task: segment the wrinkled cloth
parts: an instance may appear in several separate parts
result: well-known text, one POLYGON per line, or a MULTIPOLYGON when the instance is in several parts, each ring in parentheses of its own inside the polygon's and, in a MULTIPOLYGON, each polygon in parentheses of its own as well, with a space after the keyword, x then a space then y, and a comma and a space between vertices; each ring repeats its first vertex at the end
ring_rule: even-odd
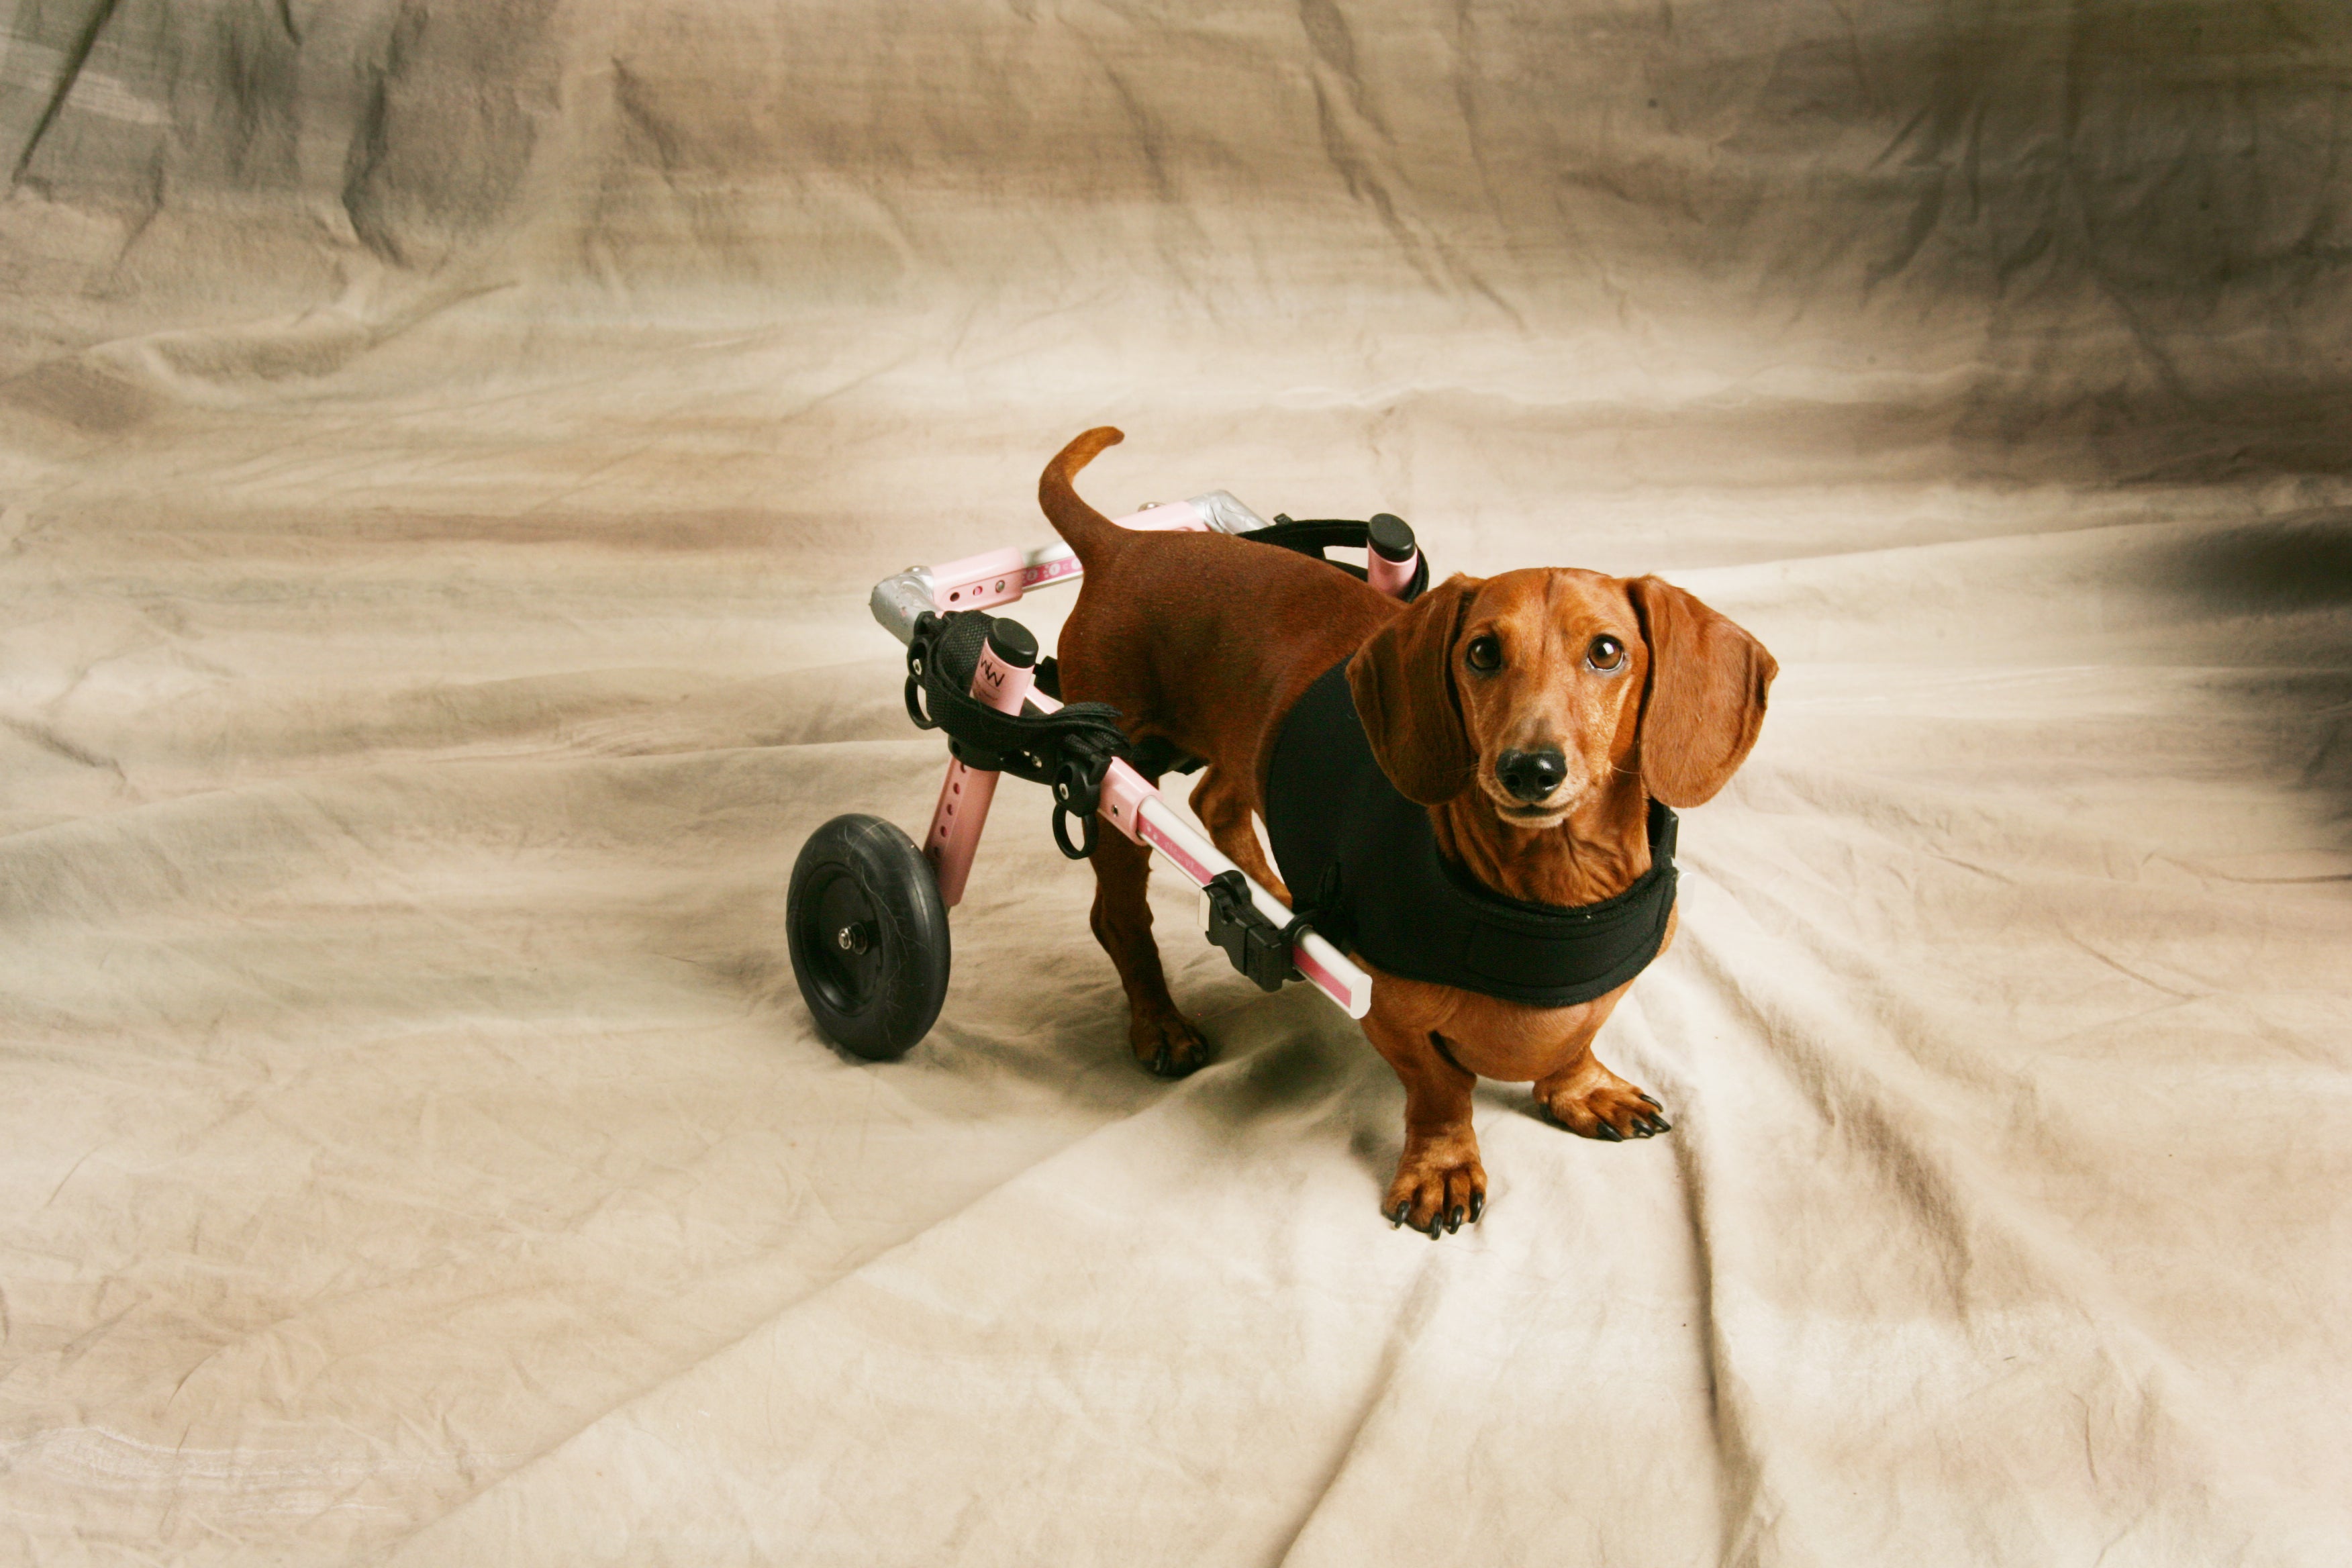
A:
MULTIPOLYGON (((2336 1564, 2352 1539, 2352 557, 2344 8, 2179 0, 1007 5, 576 0, 18 0, 0 27, 0 1558, 35 1563, 2336 1564), (1382 1224, 1402 1092, 1352 1024, 1303 987, 1261 995, 1200 941, 1192 895, 1163 873, 1153 892, 1171 984, 1220 1057, 1173 1086, 1135 1068, 1118 985, 1087 927, 1092 878, 1051 848, 1044 791, 1007 784, 953 924, 956 971, 938 1027, 901 1062, 860 1063, 815 1037, 783 955, 785 884, 801 841, 844 811, 922 826, 946 757, 900 710, 898 649, 866 616, 866 586, 902 566, 1045 540, 1035 474, 1070 435, 1108 421, 1129 432, 1080 482, 1108 511, 1226 487, 1264 515, 1406 516, 1440 574, 1550 563, 1664 575, 1756 632, 1783 667, 1759 747, 1727 792, 1681 822, 1680 932, 1601 1034, 1600 1056, 1665 1103, 1670 1137, 1608 1146, 1548 1125, 1519 1085, 1480 1089, 1487 1217, 1438 1243, 1382 1224)), ((1015 609, 1050 644, 1067 591, 1015 609)))

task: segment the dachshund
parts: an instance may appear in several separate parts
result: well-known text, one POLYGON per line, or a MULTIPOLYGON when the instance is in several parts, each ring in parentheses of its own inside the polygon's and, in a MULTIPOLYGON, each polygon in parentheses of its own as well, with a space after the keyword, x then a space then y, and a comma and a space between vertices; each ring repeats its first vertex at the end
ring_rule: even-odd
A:
MULTIPOLYGON (((1190 802, 1219 849, 1288 905, 1294 903, 1253 830, 1284 719, 1311 683, 1341 662, 1373 757, 1402 795, 1427 808, 1440 852, 1487 890, 1543 905, 1588 905, 1622 893, 1650 868, 1649 802, 1696 806, 1718 793, 1756 743, 1777 663, 1756 638, 1691 595, 1651 575, 1625 580, 1574 569, 1522 569, 1483 579, 1456 574, 1404 605, 1314 558, 1221 533, 1123 530, 1078 497, 1073 477, 1123 433, 1104 426, 1077 437, 1043 471, 1039 503, 1085 567, 1080 593, 1059 641, 1063 696, 1114 705, 1133 738, 1157 737, 1205 763, 1190 802)), ((1405 1088, 1405 1142, 1381 1213, 1433 1237, 1482 1218, 1488 1186, 1471 1119, 1476 1078, 1528 1083, 1549 1115, 1577 1134, 1619 1142, 1670 1131, 1659 1102, 1600 1062, 1591 1043, 1627 986, 1575 1005, 1545 1008, 1367 968, 1374 981, 1364 1032, 1405 1088)), ((1140 1064, 1178 1078, 1206 1063, 1210 1047, 1171 998, 1150 929, 1148 847, 1109 832, 1097 846, 1091 928, 1117 968, 1130 1006, 1130 1044, 1140 1064)))

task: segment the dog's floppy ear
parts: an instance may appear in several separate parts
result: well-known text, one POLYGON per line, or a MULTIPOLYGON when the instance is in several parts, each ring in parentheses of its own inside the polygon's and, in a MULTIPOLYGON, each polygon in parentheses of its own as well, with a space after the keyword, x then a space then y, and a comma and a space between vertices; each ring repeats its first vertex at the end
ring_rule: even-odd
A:
POLYGON ((1642 623, 1650 659, 1640 738, 1641 775, 1647 793, 1673 807, 1696 806, 1715 796, 1744 760, 1758 738, 1778 663, 1755 637, 1690 595, 1652 575, 1624 584, 1642 623))
POLYGON ((1347 678, 1373 755, 1385 774, 1406 797, 1425 805, 1443 804, 1469 785, 1478 759, 1466 733, 1450 668, 1452 649, 1466 606, 1484 580, 1456 574, 1424 593, 1361 647, 1347 667, 1347 678))

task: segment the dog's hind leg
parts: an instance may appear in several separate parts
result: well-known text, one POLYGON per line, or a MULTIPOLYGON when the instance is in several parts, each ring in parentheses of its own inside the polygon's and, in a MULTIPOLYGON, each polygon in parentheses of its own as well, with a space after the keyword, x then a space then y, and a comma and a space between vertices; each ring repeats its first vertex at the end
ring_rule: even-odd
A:
POLYGON ((1137 1059, 1152 1073, 1166 1078, 1182 1078, 1206 1063, 1211 1054, 1207 1043, 1176 1005, 1169 991, 1151 928, 1152 919, 1146 894, 1150 866, 1148 848, 1114 831, 1104 831, 1091 858, 1098 884, 1091 915, 1091 928, 1118 971, 1130 1007, 1130 1041, 1137 1059))

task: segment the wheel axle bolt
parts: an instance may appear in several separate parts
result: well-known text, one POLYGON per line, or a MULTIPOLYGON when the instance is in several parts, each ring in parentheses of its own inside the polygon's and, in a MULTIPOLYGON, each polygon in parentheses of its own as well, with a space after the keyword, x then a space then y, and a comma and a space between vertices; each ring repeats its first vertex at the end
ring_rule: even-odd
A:
POLYGON ((842 951, 861 954, 866 952, 871 942, 868 934, 862 923, 852 923, 842 927, 836 933, 836 943, 842 951))

